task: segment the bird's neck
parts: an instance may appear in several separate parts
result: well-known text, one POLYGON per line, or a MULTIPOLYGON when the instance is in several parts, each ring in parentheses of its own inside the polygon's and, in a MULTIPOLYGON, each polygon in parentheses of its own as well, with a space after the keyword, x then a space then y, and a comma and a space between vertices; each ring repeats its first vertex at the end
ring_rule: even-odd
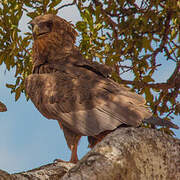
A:
POLYGON ((55 38, 54 36, 54 38, 50 37, 52 38, 42 39, 44 38, 34 41, 33 48, 33 63, 34 67, 45 63, 45 62, 52 63, 53 63, 58 60, 63 59, 68 56, 72 54, 75 47, 71 40, 66 37, 60 39, 59 37, 55 38))

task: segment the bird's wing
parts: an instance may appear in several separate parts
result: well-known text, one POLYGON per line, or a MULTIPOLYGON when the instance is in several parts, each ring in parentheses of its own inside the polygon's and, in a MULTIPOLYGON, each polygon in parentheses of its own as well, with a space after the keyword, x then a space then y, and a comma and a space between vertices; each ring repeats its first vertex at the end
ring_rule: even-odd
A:
POLYGON ((78 61, 74 63, 75 66, 85 68, 96 73, 105 77, 109 77, 110 73, 111 74, 113 70, 111 67, 104 64, 99 64, 99 63, 86 60, 80 60, 82 61, 78 61))
POLYGON ((148 112, 147 108, 144 104, 145 102, 144 98, 137 94, 107 78, 104 77, 84 66, 80 67, 66 65, 66 68, 61 68, 64 70, 48 74, 33 74, 27 77, 25 84, 26 91, 30 98, 37 108, 46 118, 60 120, 66 127, 80 135, 86 135, 91 136, 96 135, 106 130, 112 130, 124 123, 129 125, 138 126, 144 118, 148 118, 152 114, 148 112))
MULTIPOLYGON (((73 64, 75 66, 84 68, 94 72, 105 77, 109 77, 109 74, 110 76, 113 70, 113 68, 109 66, 108 66, 105 64, 100 64, 96 62, 87 60, 83 58, 83 57, 79 51, 79 49, 74 47, 76 49, 67 56, 69 57, 67 57, 63 60, 61 56, 61 55, 56 57, 57 61, 55 60, 57 63, 58 64, 67 64, 65 63, 73 64), (61 61, 58 60, 61 59, 61 61)), ((55 67, 58 68, 58 66, 55 67)))

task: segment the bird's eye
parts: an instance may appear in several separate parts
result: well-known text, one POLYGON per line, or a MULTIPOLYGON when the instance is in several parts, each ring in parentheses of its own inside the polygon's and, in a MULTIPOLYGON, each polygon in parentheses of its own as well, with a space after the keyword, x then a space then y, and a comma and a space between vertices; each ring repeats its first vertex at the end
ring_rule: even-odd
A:
POLYGON ((46 25, 50 30, 52 27, 52 21, 47 21, 46 24, 46 25))

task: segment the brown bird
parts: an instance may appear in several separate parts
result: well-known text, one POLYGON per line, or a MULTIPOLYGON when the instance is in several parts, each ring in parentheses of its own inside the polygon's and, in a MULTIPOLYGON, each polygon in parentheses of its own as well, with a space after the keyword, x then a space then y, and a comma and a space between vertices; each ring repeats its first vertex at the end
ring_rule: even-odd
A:
POLYGON ((143 97, 133 92, 128 88, 121 85, 108 78, 111 73, 111 68, 105 65, 85 60, 80 53, 79 49, 74 45, 77 34, 72 25, 63 19, 55 15, 47 14, 35 18, 31 23, 32 27, 34 41, 33 48, 33 73, 27 77, 25 83, 25 88, 28 95, 40 113, 49 119, 56 119, 64 133, 68 146, 72 152, 70 162, 76 163, 78 161, 77 152, 77 147, 81 136, 88 136, 89 146, 92 147, 98 142, 107 134, 123 124, 136 127, 140 125, 144 119, 149 119, 152 115, 145 105, 145 101, 143 97))

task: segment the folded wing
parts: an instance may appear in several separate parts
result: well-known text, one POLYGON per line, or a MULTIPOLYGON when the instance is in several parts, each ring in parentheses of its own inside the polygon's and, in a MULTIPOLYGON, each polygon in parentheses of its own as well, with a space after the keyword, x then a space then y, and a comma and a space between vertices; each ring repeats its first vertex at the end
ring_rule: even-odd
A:
POLYGON ((58 67, 56 72, 52 73, 37 74, 33 74, 27 77, 25 84, 26 90, 30 98, 37 108, 46 118, 60 120, 62 124, 74 132, 80 135, 92 136, 100 133, 106 130, 112 130, 122 124, 137 126, 141 123, 144 118, 149 118, 152 114, 150 113, 145 105, 145 101, 143 97, 135 93, 130 91, 130 89, 120 85, 108 78, 106 78, 93 71, 85 66, 77 66, 74 64, 66 64, 66 67, 58 67))

